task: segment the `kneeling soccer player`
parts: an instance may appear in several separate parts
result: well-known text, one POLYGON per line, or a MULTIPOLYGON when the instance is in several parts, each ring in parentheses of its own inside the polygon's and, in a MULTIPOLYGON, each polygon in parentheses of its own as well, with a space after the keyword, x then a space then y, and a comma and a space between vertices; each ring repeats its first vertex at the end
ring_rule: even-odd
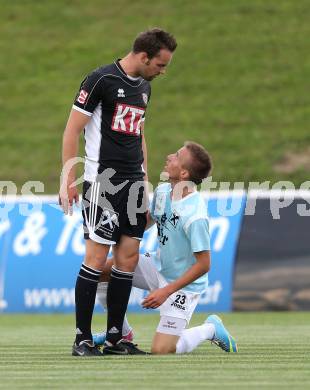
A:
MULTIPOLYGON (((180 353, 192 352, 203 341, 210 340, 227 352, 237 352, 237 345, 234 339, 225 328, 220 318, 215 315, 210 315, 202 325, 187 329, 188 324, 206 284, 210 267, 210 244, 209 225, 205 201, 196 188, 209 173, 211 169, 211 160, 208 153, 202 146, 192 142, 186 142, 182 148, 167 157, 165 171, 169 177, 169 183, 162 184, 156 188, 150 209, 149 226, 155 222, 158 230, 159 249, 156 255, 141 255, 133 277, 133 286, 151 291, 141 304, 145 308, 160 308, 160 320, 152 344, 152 354, 180 353)), ((99 300, 105 307, 107 282, 99 284, 97 293, 99 300)), ((132 331, 125 317, 123 328, 123 337, 131 341, 133 335, 132 331)), ((104 341, 104 333, 94 335, 94 342, 101 345, 104 341)), ((110 273, 109 266, 113 268, 111 260, 107 265, 106 275, 110 273)), ((109 343, 105 343, 105 351, 109 354, 109 343)))

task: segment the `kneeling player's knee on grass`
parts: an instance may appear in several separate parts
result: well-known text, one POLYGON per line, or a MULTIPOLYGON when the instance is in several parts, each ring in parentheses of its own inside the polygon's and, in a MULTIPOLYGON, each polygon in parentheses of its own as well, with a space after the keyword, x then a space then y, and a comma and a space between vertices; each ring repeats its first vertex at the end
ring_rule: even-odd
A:
MULTIPOLYGON (((156 332, 153 339, 152 346, 152 353, 155 354, 166 354, 175 353, 176 351, 176 345, 179 339, 179 336, 175 335, 166 334, 161 332, 156 332)), ((161 321, 163 320, 167 320, 167 318, 162 318, 161 321)))
POLYGON ((163 345, 153 345, 151 350, 152 354, 167 354, 174 353, 176 352, 176 348, 175 346, 163 345))

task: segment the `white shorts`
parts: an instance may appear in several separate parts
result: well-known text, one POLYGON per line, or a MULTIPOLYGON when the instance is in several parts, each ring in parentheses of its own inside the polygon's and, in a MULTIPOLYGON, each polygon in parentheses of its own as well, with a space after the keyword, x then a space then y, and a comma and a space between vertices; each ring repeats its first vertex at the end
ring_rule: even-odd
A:
MULTIPOLYGON (((159 307, 161 318, 162 316, 173 318, 186 320, 186 322, 182 321, 176 321, 177 324, 184 323, 183 330, 188 323, 189 323, 200 297, 200 293, 196 293, 180 290, 167 297, 169 298, 159 307)), ((164 287, 169 283, 158 271, 155 265, 155 255, 144 254, 139 256, 139 261, 134 273, 133 282, 133 286, 142 289, 149 291, 164 287)), ((175 334, 170 331, 164 332, 161 333, 175 334)))

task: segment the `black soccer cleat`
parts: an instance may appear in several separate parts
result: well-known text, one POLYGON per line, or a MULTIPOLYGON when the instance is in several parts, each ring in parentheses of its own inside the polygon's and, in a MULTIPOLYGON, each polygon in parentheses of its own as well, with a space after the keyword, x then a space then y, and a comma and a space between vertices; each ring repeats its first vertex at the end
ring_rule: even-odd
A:
POLYGON ((114 345, 106 341, 104 345, 103 351, 103 355, 149 355, 149 353, 141 350, 137 348, 137 344, 134 344, 128 341, 122 339, 114 345))
POLYGON ((81 342, 77 345, 76 343, 73 344, 72 349, 72 356, 90 357, 97 356, 103 356, 102 352, 90 341, 86 340, 81 342))

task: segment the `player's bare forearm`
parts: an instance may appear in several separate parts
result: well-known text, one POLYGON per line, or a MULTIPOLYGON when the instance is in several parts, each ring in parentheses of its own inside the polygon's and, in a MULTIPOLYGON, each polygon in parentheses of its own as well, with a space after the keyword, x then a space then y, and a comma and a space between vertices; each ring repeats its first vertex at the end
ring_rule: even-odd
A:
POLYGON ((152 291, 145 299, 141 305, 145 308, 156 308, 160 306, 170 295, 179 290, 190 284, 203 275, 209 271, 210 267, 210 251, 203 251, 201 252, 195 253, 195 255, 197 262, 190 267, 181 277, 162 288, 152 291))
POLYGON ((71 214, 73 201, 78 202, 78 192, 74 183, 75 181, 75 167, 76 163, 73 159, 78 156, 79 138, 81 132, 89 120, 90 117, 73 109, 70 114, 64 133, 63 138, 62 158, 63 166, 59 196, 59 203, 62 207, 65 213, 71 214))
POLYGON ((141 125, 142 137, 142 148, 144 161, 143 162, 143 167, 145 174, 144 180, 147 181, 148 181, 148 172, 147 155, 147 147, 144 132, 144 124, 141 125))
MULTIPOLYGON (((142 148, 144 160, 143 163, 143 168, 145 173, 144 176, 144 182, 146 194, 146 205, 149 205, 149 195, 150 189, 148 179, 147 160, 147 148, 144 133, 144 126, 143 124, 141 128, 142 130, 142 148)), ((151 222, 151 220, 149 218, 150 214, 148 210, 147 215, 147 224, 145 229, 147 229, 155 222, 151 222)))
POLYGON ((75 158, 77 156, 79 143, 79 138, 74 136, 70 131, 66 129, 64 133, 63 139, 63 143, 62 160, 64 170, 63 173, 63 178, 67 178, 66 179, 68 183, 73 183, 75 180, 75 164, 68 166, 68 162, 75 158))
MULTIPOLYGON (((79 140, 80 134, 91 117, 72 109, 64 133, 63 138, 62 159, 63 167, 65 167, 68 161, 78 156, 79 140)), ((71 182, 75 180, 75 164, 63 173, 66 174, 68 178, 71 182)))
POLYGON ((195 255, 197 262, 190 267, 182 276, 173 282, 172 282, 166 286, 169 293, 171 294, 181 289, 190 284, 208 272, 209 273, 211 260, 210 259, 210 251, 203 251, 195 253, 195 255))

